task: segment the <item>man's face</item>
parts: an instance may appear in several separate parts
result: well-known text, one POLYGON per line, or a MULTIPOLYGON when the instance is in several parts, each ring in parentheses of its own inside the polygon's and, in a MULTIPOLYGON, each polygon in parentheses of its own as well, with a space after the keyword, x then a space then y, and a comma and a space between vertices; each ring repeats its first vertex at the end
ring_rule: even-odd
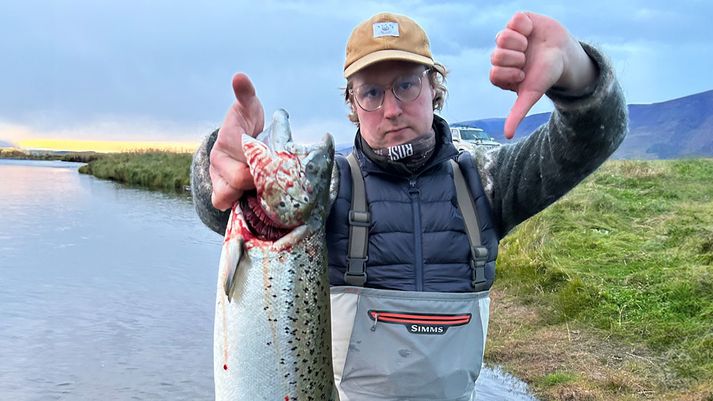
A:
POLYGON ((360 107, 352 96, 352 106, 357 112, 361 134, 371 148, 383 148, 408 142, 432 130, 433 114, 433 102, 434 92, 427 75, 420 75, 425 69, 424 65, 400 61, 383 61, 370 66, 358 72, 350 79, 354 90, 365 84, 375 85, 383 88, 389 87, 399 78, 415 74, 422 77, 420 94, 415 100, 408 102, 401 101, 395 97, 390 87, 385 90, 382 107, 373 111, 366 111, 360 107))

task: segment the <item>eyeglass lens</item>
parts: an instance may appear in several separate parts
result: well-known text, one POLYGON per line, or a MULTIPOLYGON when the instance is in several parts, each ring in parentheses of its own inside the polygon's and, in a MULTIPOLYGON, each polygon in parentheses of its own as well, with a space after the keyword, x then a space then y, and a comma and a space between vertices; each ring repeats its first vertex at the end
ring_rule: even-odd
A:
MULTIPOLYGON (((396 78, 390 86, 391 91, 397 99, 403 102, 409 102, 415 100, 420 94, 422 77, 427 70, 420 74, 410 74, 396 78)), ((380 85, 367 83, 357 87, 354 91, 355 98, 360 107, 367 111, 373 111, 379 109, 383 104, 385 92, 389 86, 385 87, 380 85)))

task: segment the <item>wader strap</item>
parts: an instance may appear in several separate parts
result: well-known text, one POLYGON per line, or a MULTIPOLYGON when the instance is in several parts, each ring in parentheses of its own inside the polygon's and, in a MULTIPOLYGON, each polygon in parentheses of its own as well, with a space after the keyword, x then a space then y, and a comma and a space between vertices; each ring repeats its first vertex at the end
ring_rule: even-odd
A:
POLYGON ((488 256, 488 249, 482 245, 480 234, 480 226, 473 202, 466 182, 457 162, 452 159, 450 161, 453 168, 453 173, 457 199, 458 204, 464 219, 468 238, 471 248, 471 267, 473 270, 473 286, 476 292, 485 289, 486 280, 485 277, 485 266, 488 256))
POLYGON ((351 208, 349 212, 349 242, 347 260, 347 269, 344 279, 347 284, 353 286, 364 286, 367 279, 366 270, 368 239, 368 231, 370 223, 370 214, 367 207, 365 188, 364 180, 358 162, 352 152, 347 157, 350 169, 352 180, 352 191, 351 208))

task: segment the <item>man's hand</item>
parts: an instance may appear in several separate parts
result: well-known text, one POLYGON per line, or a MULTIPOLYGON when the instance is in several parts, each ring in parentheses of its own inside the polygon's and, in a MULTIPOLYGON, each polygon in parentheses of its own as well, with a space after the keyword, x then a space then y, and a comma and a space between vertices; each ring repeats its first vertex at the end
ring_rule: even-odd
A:
POLYGON ((517 127, 528 112, 547 90, 555 86, 560 90, 575 94, 587 87, 596 79, 597 73, 596 67, 578 42, 559 22, 545 16, 527 12, 518 12, 508 22, 505 29, 499 32, 496 38, 496 46, 491 57, 490 79, 493 84, 503 89, 516 91, 517 98, 505 122, 504 133, 506 138, 511 139, 517 127))
POLYGON ((242 150, 242 135, 247 134, 254 137, 262 131, 264 126, 264 112, 262 104, 256 95, 255 88, 246 74, 238 73, 233 77, 232 84, 236 100, 227 112, 210 155, 210 175, 213 188, 212 199, 213 206, 221 211, 232 207, 245 191, 255 187, 252 176, 247 166, 245 156, 242 150))

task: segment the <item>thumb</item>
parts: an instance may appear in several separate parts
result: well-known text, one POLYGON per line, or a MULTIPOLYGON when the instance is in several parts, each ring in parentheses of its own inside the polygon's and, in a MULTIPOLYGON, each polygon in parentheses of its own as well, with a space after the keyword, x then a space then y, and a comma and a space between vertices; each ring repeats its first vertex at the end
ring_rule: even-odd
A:
POLYGON ((233 76, 232 84, 234 92, 236 99, 240 102, 248 102, 256 96, 255 88, 251 81, 247 75, 243 73, 238 73, 233 76))
POLYGON ((525 117, 529 111, 540 98, 542 97, 543 93, 531 90, 524 90, 519 92, 516 100, 504 124, 504 134, 507 139, 512 139, 518 126, 525 117))
POLYGON ((256 93, 255 87, 247 75, 243 73, 238 73, 233 76, 232 83, 233 89, 236 101, 233 107, 236 114, 238 125, 242 127, 246 133, 254 137, 262 131, 264 127, 264 112, 263 107, 256 93))

